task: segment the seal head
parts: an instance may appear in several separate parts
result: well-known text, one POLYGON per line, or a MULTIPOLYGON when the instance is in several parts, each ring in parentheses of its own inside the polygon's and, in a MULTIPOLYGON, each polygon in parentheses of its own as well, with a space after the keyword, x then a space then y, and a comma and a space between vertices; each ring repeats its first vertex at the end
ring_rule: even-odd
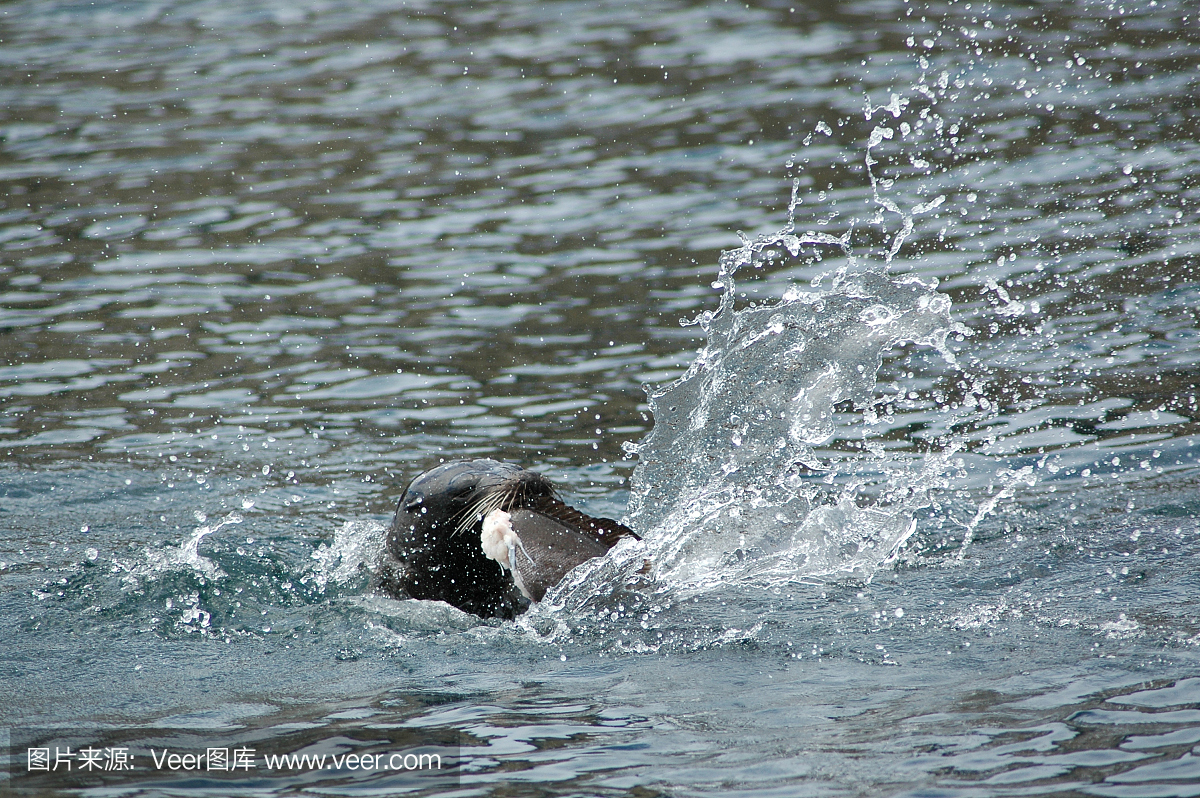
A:
POLYGON ((394 596, 443 601, 482 617, 512 618, 542 596, 580 562, 602 555, 622 537, 637 535, 614 520, 589 516, 561 502, 551 482, 541 474, 491 459, 448 462, 414 478, 399 501, 387 538, 388 559, 377 580, 377 588, 394 596))

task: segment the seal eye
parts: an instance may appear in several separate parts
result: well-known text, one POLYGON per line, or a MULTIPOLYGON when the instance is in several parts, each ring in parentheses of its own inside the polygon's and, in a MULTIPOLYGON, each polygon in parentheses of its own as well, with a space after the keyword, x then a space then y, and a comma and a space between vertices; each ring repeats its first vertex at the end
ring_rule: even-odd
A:
POLYGON ((447 487, 446 492, 456 498, 462 498, 468 496, 478 488, 480 480, 478 474, 466 473, 455 476, 451 479, 447 487))

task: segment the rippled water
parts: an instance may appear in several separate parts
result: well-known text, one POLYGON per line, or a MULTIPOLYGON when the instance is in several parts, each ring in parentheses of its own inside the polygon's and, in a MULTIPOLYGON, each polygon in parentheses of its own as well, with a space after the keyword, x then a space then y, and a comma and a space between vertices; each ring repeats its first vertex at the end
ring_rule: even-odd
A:
POLYGON ((0 706, 18 786, 112 794, 204 794, 709 795, 1200 795, 1199 529, 1200 22, 1186 2, 882 3, 140 3, 12 2, 0 9, 0 706), (485 623, 445 607, 369 596, 367 574, 392 505, 413 473, 456 456, 490 456, 542 470, 596 514, 629 513, 648 540, 588 565, 517 623, 485 623), (455 767, 433 776, 360 769, 175 774, 143 770, 57 782, 25 771, 27 745, 252 746, 262 752, 440 750, 455 767), (795 179, 794 235, 807 241, 791 252, 783 238, 795 179))

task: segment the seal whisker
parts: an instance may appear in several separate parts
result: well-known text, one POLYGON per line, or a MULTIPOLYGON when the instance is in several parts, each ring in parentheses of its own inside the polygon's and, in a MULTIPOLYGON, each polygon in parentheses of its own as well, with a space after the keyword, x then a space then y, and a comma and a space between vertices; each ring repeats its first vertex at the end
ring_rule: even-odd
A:
POLYGON ((468 506, 458 517, 457 523, 451 535, 452 537, 467 531, 493 510, 498 509, 507 505, 512 493, 501 488, 487 491, 468 506))
POLYGON ((484 506, 488 498, 486 495, 467 506, 458 516, 451 520, 456 520, 455 526, 450 537, 454 537, 461 533, 469 530, 475 523, 483 518, 487 512, 484 506))

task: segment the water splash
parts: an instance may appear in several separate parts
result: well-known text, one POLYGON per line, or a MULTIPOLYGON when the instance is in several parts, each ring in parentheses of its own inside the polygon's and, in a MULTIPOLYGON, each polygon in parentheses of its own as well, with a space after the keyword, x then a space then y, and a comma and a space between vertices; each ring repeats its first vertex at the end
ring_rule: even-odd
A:
MULTIPOLYGON (((897 268, 897 254, 915 231, 917 218, 942 208, 947 196, 921 187, 907 201, 889 195, 896 182, 883 174, 875 151, 887 142, 916 137, 921 124, 900 120, 910 103, 894 95, 887 105, 865 107, 866 117, 891 115, 872 130, 863 158, 874 213, 867 220, 885 233, 882 247, 868 235, 868 256, 851 246, 860 217, 851 218, 840 235, 796 230, 800 180, 794 178, 785 227, 752 240, 740 232, 741 247, 722 253, 713 287, 721 290, 719 306, 681 323, 699 325, 708 338, 685 374, 671 384, 648 391, 655 427, 641 443, 624 445, 637 459, 626 520, 645 540, 625 540, 605 557, 580 565, 517 625, 546 642, 572 637, 572 626, 621 629, 634 641, 654 647, 665 640, 653 617, 682 597, 697 596, 725 586, 765 587, 849 577, 866 581, 897 560, 927 514, 950 520, 962 501, 969 506, 956 562, 962 559, 981 522, 1021 486, 1036 482, 1032 467, 997 467, 986 493, 977 504, 952 491, 991 470, 971 449, 969 432, 999 411, 986 397, 987 382, 961 365, 949 344, 973 333, 951 317, 952 303, 932 278, 926 281, 897 268), (759 275, 800 256, 835 266, 806 284, 793 281, 773 300, 738 306, 738 279, 748 273, 759 275), (903 356, 923 363, 919 375, 893 367, 903 356), (879 381, 886 362, 890 381, 879 381)), ((814 132, 830 136, 828 124, 814 132)))
MULTIPOLYGON (((122 567, 126 572, 126 579, 136 581, 140 578, 156 579, 164 574, 175 571, 192 571, 205 578, 214 580, 228 576, 215 562, 199 553, 198 549, 204 538, 219 531, 228 526, 242 523, 244 519, 240 513, 232 511, 215 524, 205 525, 201 516, 201 525, 195 529, 191 536, 177 547, 171 546, 155 549, 147 549, 144 553, 144 561, 135 565, 122 567)), ((116 562, 117 567, 121 568, 124 564, 116 562)))
POLYGON ((980 503, 973 518, 965 527, 962 543, 956 555, 961 562, 973 540, 978 526, 985 517, 993 512, 999 503, 1012 498, 1020 485, 1031 487, 1036 484, 1037 479, 1034 473, 1034 466, 1027 465, 1017 469, 1007 469, 998 473, 998 479, 1002 487, 980 503))
POLYGON ((384 544, 388 527, 376 521, 347 521, 339 528, 331 545, 320 544, 311 556, 315 562, 310 572, 301 578, 301 583, 313 585, 323 593, 329 585, 342 585, 364 577, 377 570, 384 553, 384 544))
POLYGON ((955 362, 946 337, 968 332, 949 317, 950 300, 913 276, 890 276, 881 268, 859 268, 844 241, 834 243, 846 252, 849 267, 836 274, 829 289, 804 292, 794 287, 777 302, 736 310, 734 273, 776 255, 771 248, 782 246, 795 254, 804 243, 830 244, 827 236, 795 236, 789 228, 760 238, 722 256, 718 284, 724 289, 719 310, 697 318, 709 340, 685 375, 649 397, 656 427, 643 443, 628 448, 640 457, 627 520, 645 534, 658 577, 677 582, 696 583, 751 577, 787 577, 855 573, 865 577, 893 556, 915 529, 915 511, 928 504, 928 491, 945 485, 943 476, 960 444, 951 440, 915 459, 891 454, 873 438, 883 405, 876 395, 877 374, 887 354, 906 343, 934 348, 949 365, 955 362))

